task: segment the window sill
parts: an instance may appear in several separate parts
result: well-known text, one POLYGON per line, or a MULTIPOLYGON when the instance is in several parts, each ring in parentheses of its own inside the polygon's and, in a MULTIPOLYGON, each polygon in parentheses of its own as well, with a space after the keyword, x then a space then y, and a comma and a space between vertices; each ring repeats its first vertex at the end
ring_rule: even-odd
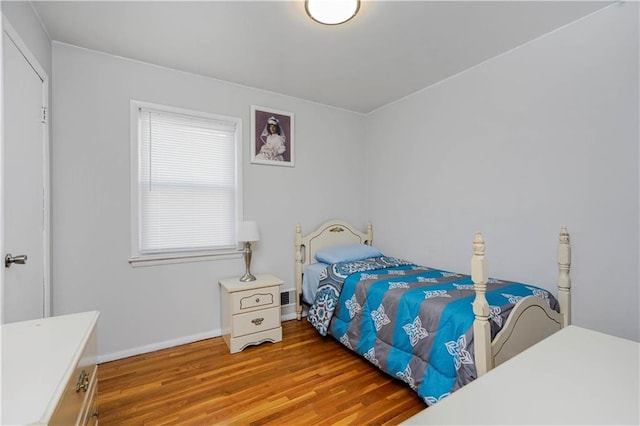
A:
POLYGON ((213 254, 211 253, 189 254, 169 254, 151 255, 136 257, 132 257, 128 260, 132 267, 140 267, 173 264, 220 260, 233 259, 242 257, 243 252, 237 251, 230 251, 213 254))

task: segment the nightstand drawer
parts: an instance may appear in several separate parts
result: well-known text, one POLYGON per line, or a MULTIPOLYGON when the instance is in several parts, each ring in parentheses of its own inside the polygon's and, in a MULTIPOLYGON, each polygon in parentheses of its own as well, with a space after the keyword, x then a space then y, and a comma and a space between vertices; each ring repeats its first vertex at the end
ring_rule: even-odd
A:
POLYGON ((270 308, 257 311, 234 315, 232 319, 232 335, 235 337, 249 334, 280 327, 280 315, 279 306, 270 308))
POLYGON ((279 306, 280 302, 279 286, 273 286, 267 287, 236 292, 232 294, 232 314, 242 313, 252 311, 258 309, 262 309, 279 306))

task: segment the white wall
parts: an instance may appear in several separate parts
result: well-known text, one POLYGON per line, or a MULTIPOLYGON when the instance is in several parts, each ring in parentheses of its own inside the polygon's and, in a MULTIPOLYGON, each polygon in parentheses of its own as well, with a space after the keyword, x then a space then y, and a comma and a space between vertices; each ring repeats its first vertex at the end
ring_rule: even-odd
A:
POLYGON ((2 12, 9 21, 14 30, 18 33, 31 52, 35 57, 46 73, 51 77, 51 65, 52 55, 51 42, 48 35, 42 26, 37 16, 33 10, 29 2, 23 1, 4 1, 2 5, 2 12))
POLYGON ((473 232, 481 229, 486 237, 490 276, 533 283, 555 291, 557 236, 561 226, 567 226, 573 241, 573 323, 639 341, 639 190, 638 3, 628 2, 614 5, 369 115, 366 119, 366 168, 368 172, 368 209, 376 234, 375 243, 387 251, 417 262, 450 270, 468 272, 473 232))
MULTIPOLYGON (((244 121, 245 150, 244 154, 245 218, 259 220, 263 239, 255 247, 252 271, 276 273, 293 286, 293 228, 299 220, 306 232, 329 218, 342 218, 363 227, 370 217, 374 222, 375 243, 386 251, 423 263, 459 271, 468 270, 473 231, 484 230, 492 276, 516 279, 554 288, 556 236, 561 225, 568 226, 573 238, 574 323, 638 340, 638 332, 638 20, 637 4, 627 2, 585 19, 365 117, 292 98, 138 63, 61 44, 53 44, 52 162, 54 315, 93 309, 101 310, 99 353, 103 360, 220 333, 218 278, 242 274, 242 259, 139 268, 129 266, 129 98, 241 117, 244 121), (249 165, 250 104, 272 107, 296 113, 296 168, 249 165), (608 302, 605 294, 613 287, 624 290, 625 297, 608 302), (353 161, 365 153, 366 162, 353 161)), ((28 42, 28 28, 18 23, 25 9, 3 1, 3 14, 13 5, 14 26, 28 42)), ((35 28, 38 40, 42 30, 35 28)))
POLYGON ((344 218, 364 228, 366 224, 364 192, 364 163, 352 160, 361 156, 362 116, 304 101, 115 57, 54 42, 53 49, 53 108, 55 115, 53 126, 53 302, 55 315, 96 309, 100 311, 98 351, 103 360, 221 333, 218 279, 230 276, 242 276, 244 263, 240 256, 236 259, 133 268, 129 263, 129 100, 133 99, 243 118, 244 143, 244 217, 259 221, 262 240, 254 245, 252 273, 275 273, 285 281, 285 287, 293 287, 294 261, 294 230, 298 221, 306 232, 331 218, 344 218), (250 108, 252 104, 293 112, 295 116, 295 168, 249 164, 250 108))

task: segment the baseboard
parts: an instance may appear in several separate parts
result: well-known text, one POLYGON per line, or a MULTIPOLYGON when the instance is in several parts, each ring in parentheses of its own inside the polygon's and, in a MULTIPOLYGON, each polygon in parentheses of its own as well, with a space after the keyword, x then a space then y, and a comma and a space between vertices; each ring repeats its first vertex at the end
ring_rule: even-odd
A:
POLYGON ((186 336, 176 339, 168 340, 148 345, 133 348, 123 351, 115 352, 108 354, 96 356, 98 364, 142 354, 156 351, 194 342, 202 340, 222 336, 221 329, 211 330, 212 331, 186 336))
MULTIPOLYGON (((221 328, 207 332, 196 334, 179 338, 156 343, 154 344, 137 347, 126 350, 98 356, 97 361, 99 364, 146 353, 152 352, 198 341, 210 338, 222 336, 221 328)), ((282 322, 296 319, 295 305, 291 305, 282 307, 281 318, 282 322)), ((306 309, 303 313, 303 317, 306 316, 306 309)))
MULTIPOLYGON (((285 321, 297 318, 296 307, 295 303, 287 305, 281 307, 281 317, 282 321, 285 321)), ((308 308, 306 305, 303 305, 302 314, 301 316, 303 317, 307 316, 308 308)))
POLYGON ((296 314, 296 307, 295 303, 293 304, 292 304, 281 306, 281 319, 282 321, 286 321, 291 319, 295 319, 297 315, 296 314))
POLYGON ((283 321, 287 321, 292 320, 297 318, 297 316, 295 312, 294 313, 282 314, 281 316, 281 320, 283 321))

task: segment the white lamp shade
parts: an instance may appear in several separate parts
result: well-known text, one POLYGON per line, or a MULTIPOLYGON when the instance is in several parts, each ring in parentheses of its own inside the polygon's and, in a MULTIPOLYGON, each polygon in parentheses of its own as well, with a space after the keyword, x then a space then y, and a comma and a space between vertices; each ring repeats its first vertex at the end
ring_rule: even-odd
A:
POLYGON ((320 23, 330 25, 335 25, 343 23, 354 17, 358 12, 360 5, 360 0, 306 0, 305 7, 308 14, 312 19, 320 23))
POLYGON ((237 231, 237 241, 242 242, 250 242, 259 241, 260 237, 257 222, 253 221, 244 221, 239 224, 237 231))

